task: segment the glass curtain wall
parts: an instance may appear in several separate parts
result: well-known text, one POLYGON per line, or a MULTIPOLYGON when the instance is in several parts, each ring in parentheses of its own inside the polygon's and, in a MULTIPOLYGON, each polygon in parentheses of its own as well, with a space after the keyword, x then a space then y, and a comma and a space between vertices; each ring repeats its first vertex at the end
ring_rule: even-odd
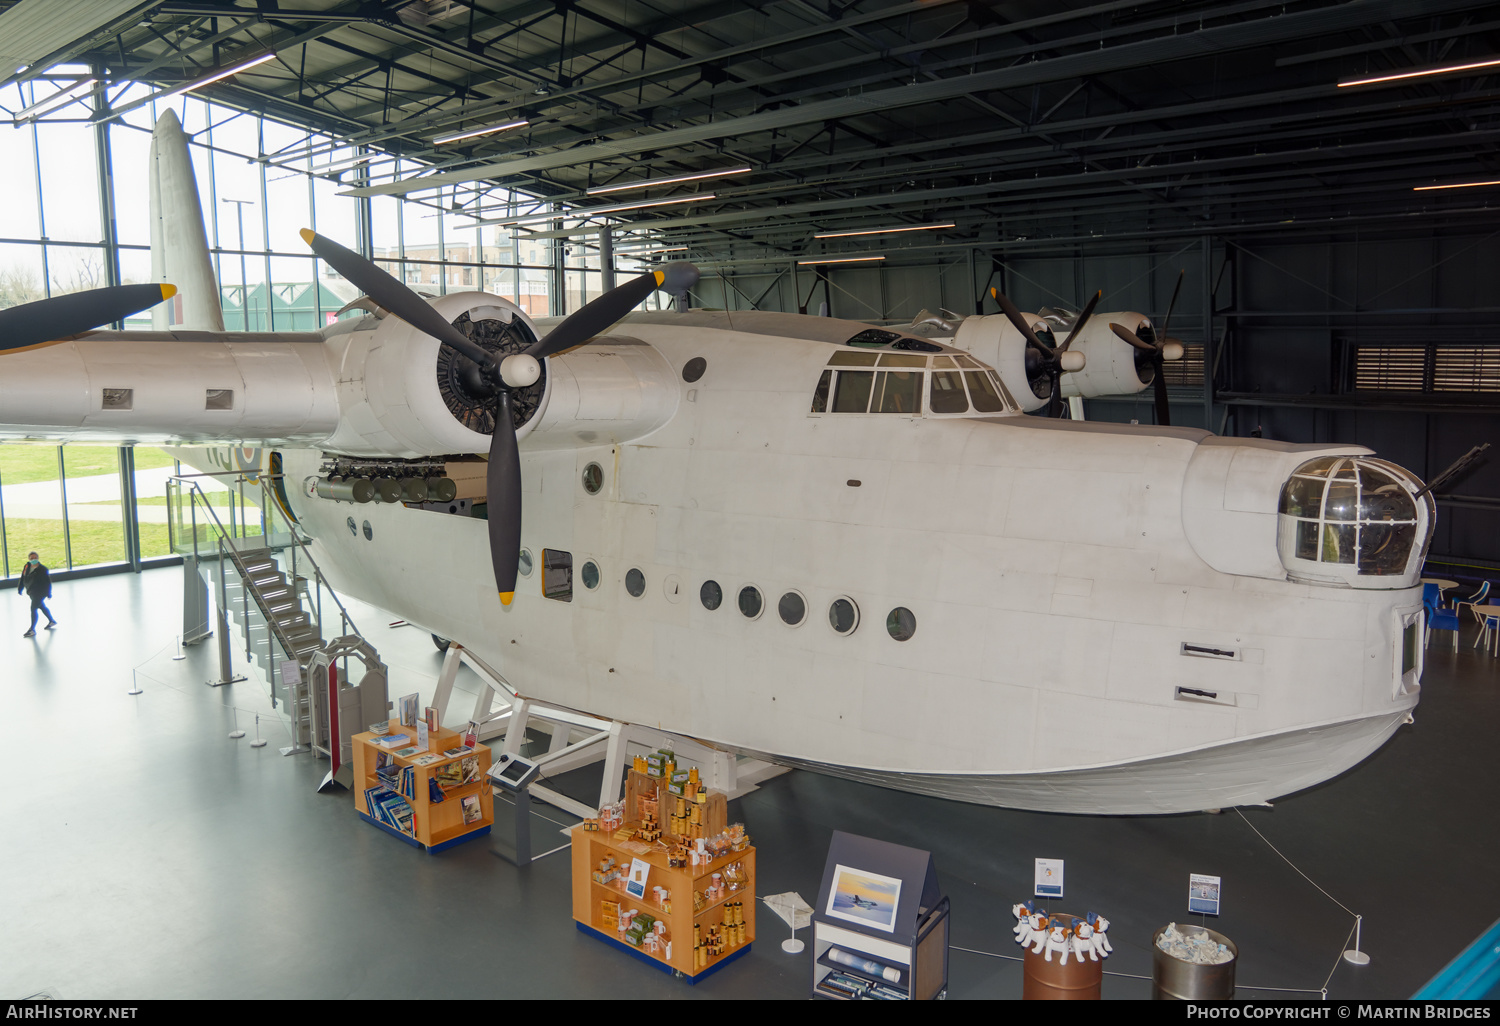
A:
MULTIPOLYGON (((225 327, 231 331, 309 331, 331 324, 359 291, 308 252, 297 231, 308 226, 352 248, 362 249, 360 201, 338 193, 415 172, 422 164, 348 147, 325 135, 212 103, 190 94, 141 108, 100 126, 91 121, 98 98, 76 102, 0 136, 0 308, 91 288, 151 281, 147 177, 151 130, 158 115, 171 108, 188 133, 210 249, 219 279, 225 327)), ((509 299, 537 318, 571 312, 602 291, 597 238, 577 237, 558 247, 525 231, 479 223, 545 208, 531 197, 480 184, 402 198, 376 197, 367 202, 369 244, 378 263, 425 295, 482 289, 509 299), (561 277, 554 277, 554 259, 563 264, 561 277)), ((160 449, 135 447, 132 468, 109 446, 0 443, 0 573, 12 578, 33 548, 51 567, 68 568, 123 562, 134 542, 145 559, 170 554, 165 486, 174 458, 160 449), (134 475, 135 517, 122 515, 121 468, 134 475)), ((45 77, 0 91, 0 109, 14 114, 91 71, 84 66, 58 66, 45 77)), ((122 107, 151 93, 147 86, 132 85, 110 93, 113 106, 122 107)), ((618 261, 621 280, 644 266, 622 252, 618 261)), ((252 533, 260 528, 258 510, 234 518, 252 533)), ((150 329, 150 311, 128 318, 125 328, 150 329)), ((211 501, 228 505, 231 495, 220 490, 211 501)))

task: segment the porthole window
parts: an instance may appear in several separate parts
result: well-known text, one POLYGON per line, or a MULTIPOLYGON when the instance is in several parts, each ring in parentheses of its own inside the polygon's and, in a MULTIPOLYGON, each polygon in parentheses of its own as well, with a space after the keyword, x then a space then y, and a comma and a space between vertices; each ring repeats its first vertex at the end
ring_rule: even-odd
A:
POLYGON ((704 607, 710 611, 718 609, 722 603, 723 595, 721 586, 713 580, 706 580, 700 588, 700 599, 704 607))
POLYGON ((585 467, 582 477, 583 485, 587 493, 593 495, 599 492, 602 486, 604 474, 600 464, 591 462, 585 467))
POLYGON ((645 591, 645 578, 643 572, 637 568, 631 568, 625 576, 625 584, 627 592, 633 597, 639 598, 645 591))
POLYGON ((596 563, 591 560, 584 563, 580 571, 580 578, 585 587, 590 590, 596 589, 600 582, 600 570, 596 563))
POLYGON ((764 604, 762 595, 754 585, 747 585, 741 589, 738 595, 738 606, 741 613, 747 618, 753 620, 758 619, 762 613, 764 604))
POLYGON ((358 534, 358 526, 354 518, 348 517, 346 520, 346 524, 351 534, 357 536, 358 534))
POLYGON ((518 564, 518 570, 522 577, 529 577, 533 569, 534 562, 533 557, 529 550, 523 548, 519 553, 518 564))
POLYGON ((367 541, 373 539, 373 531, 371 523, 367 520, 362 523, 362 528, 364 536, 367 541))
POLYGON ((889 613, 886 624, 888 632, 893 639, 903 642, 913 637, 916 629, 916 622, 914 614, 908 609, 904 607, 897 607, 889 613))
POLYGON ((795 591, 787 591, 780 599, 778 603, 778 614, 786 625, 795 627, 799 626, 806 618, 806 602, 803 596, 795 591))
POLYGON ((859 619, 859 610, 853 600, 846 597, 839 597, 829 606, 829 623, 831 628, 840 635, 847 635, 852 633, 858 625, 859 619))
POLYGON ((683 380, 689 383, 697 382, 704 374, 706 370, 706 360, 701 357, 694 357, 685 364, 682 371, 683 380))

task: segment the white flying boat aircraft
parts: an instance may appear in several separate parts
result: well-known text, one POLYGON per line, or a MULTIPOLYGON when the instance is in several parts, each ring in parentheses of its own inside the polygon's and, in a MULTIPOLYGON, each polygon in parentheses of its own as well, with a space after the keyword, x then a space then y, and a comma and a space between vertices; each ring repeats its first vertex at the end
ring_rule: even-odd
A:
MULTIPOLYGON (((629 313, 656 286, 679 292, 696 278, 684 264, 628 282, 561 321, 537 323, 507 300, 476 291, 423 300, 359 255, 307 231, 312 249, 367 293, 366 313, 309 333, 224 333, 184 137, 173 115, 162 116, 153 143, 153 207, 163 278, 182 287, 183 327, 145 332, 85 331, 154 302, 166 290, 150 284, 67 296, 0 313, 0 439, 268 447, 281 454, 288 503, 337 587, 468 647, 535 699, 787 764, 941 797, 1012 807, 1078 813, 1172 813, 1261 802, 1325 781, 1362 761, 1411 716, 1422 666, 1420 570, 1436 511, 1415 476, 1360 447, 1224 438, 1191 428, 1087 423, 1026 416, 1016 398, 1028 371, 985 366, 971 352, 1000 351, 1002 330, 1028 335, 1026 317, 968 318, 955 345, 839 319, 759 312, 629 313), (437 511, 372 489, 431 465, 483 468, 489 520, 437 511)), ((1061 352, 1038 342, 1035 363, 1066 371, 1061 352)))

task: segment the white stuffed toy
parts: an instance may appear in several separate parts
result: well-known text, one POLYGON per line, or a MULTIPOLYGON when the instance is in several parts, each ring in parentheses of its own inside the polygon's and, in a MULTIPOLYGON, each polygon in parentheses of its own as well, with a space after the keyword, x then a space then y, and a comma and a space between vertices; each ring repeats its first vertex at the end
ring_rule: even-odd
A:
POLYGON ((1050 926, 1045 942, 1046 953, 1044 957, 1046 961, 1051 962, 1052 953, 1056 951, 1060 953, 1060 965, 1066 965, 1070 948, 1070 927, 1059 922, 1050 926))
POLYGON ((1110 924, 1107 919, 1090 911, 1086 916, 1086 921, 1093 931, 1091 946, 1094 952, 1106 958, 1113 948, 1106 935, 1110 924))
POLYGON ((1029 926, 1031 931, 1030 938, 1034 941, 1034 945, 1031 949, 1033 954, 1041 954, 1048 938, 1049 918, 1038 911, 1029 918, 1029 926))
POLYGON ((1094 933, 1093 927, 1086 921, 1075 921, 1072 945, 1075 955, 1080 962, 1084 960, 1085 955, 1089 956, 1095 961, 1099 961, 1099 954, 1093 950, 1092 940, 1094 933))
POLYGON ((1027 901, 1013 906, 1013 912, 1018 921, 1013 930, 1016 942, 1024 946, 1028 943, 1031 933, 1030 919, 1036 910, 1032 902, 1027 901))

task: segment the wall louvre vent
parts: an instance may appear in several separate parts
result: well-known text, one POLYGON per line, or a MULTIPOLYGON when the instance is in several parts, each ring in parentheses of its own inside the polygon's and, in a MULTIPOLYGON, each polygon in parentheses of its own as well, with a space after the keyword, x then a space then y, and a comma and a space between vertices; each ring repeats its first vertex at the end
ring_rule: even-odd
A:
POLYGON ((1359 346, 1355 348, 1354 387, 1355 391, 1404 392, 1420 393, 1424 391, 1427 352, 1425 348, 1401 347, 1359 346))
POLYGON ((1432 391, 1437 392, 1500 393, 1500 347, 1468 346, 1442 346, 1435 349, 1432 391))

